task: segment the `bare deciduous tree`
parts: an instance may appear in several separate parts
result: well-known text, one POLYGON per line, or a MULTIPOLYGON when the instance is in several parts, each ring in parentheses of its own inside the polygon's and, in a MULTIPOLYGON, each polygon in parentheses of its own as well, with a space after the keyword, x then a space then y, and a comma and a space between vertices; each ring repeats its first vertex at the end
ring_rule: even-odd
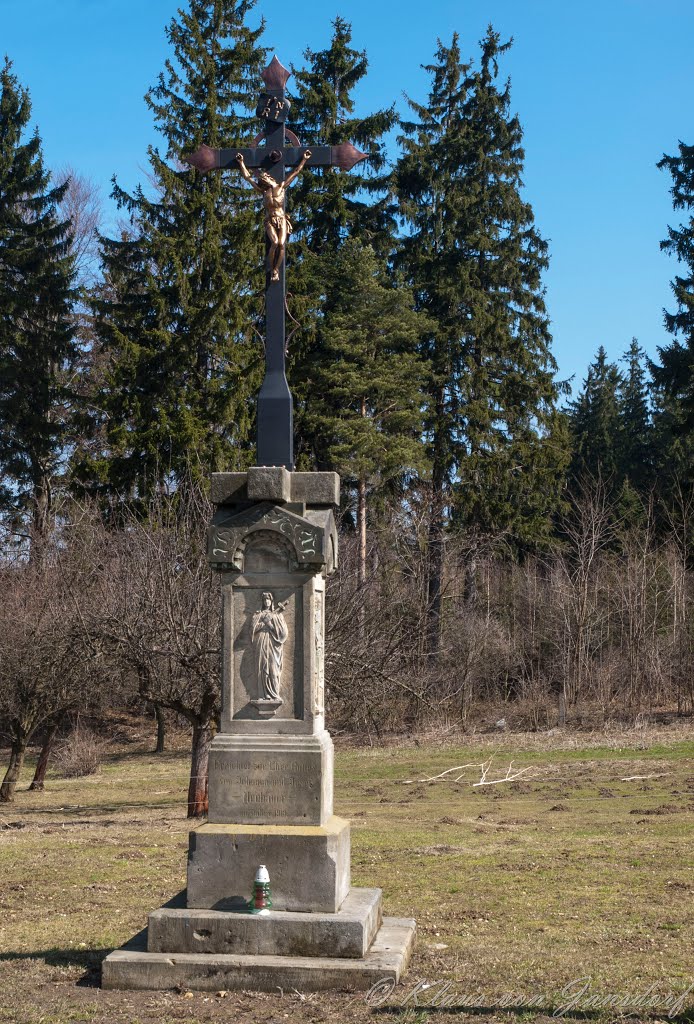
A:
POLYGON ((115 655, 122 671, 134 674, 142 699, 178 713, 192 725, 193 737, 187 813, 193 818, 207 812, 207 774, 209 747, 220 713, 220 613, 218 580, 207 564, 205 549, 206 528, 212 509, 200 492, 191 486, 179 495, 159 497, 153 504, 146 522, 129 515, 122 530, 108 536, 108 550, 101 565, 102 613, 96 628, 115 655))
POLYGON ((40 558, 4 564, 0 569, 0 587, 4 596, 0 606, 0 722, 10 742, 10 761, 0 789, 0 801, 12 801, 23 765, 28 743, 39 728, 49 726, 69 709, 90 706, 97 696, 103 667, 103 652, 83 624, 94 590, 94 568, 79 544, 72 545, 65 536, 40 558))
POLYGON ((98 278, 98 247, 99 231, 103 214, 101 190, 97 184, 70 166, 63 166, 54 175, 56 181, 68 182, 68 186, 60 206, 62 218, 71 222, 71 252, 74 259, 77 283, 83 288, 90 288, 98 278))

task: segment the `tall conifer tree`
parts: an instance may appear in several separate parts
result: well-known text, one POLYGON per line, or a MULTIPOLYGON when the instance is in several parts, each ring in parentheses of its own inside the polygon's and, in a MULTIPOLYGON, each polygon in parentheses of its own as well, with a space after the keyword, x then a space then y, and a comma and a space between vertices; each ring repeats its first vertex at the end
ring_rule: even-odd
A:
POLYGON ((384 137, 397 120, 393 107, 359 117, 355 115, 354 91, 369 71, 366 53, 353 48, 351 24, 338 16, 333 23, 333 32, 329 47, 321 51, 305 50, 306 67, 295 70, 289 84, 292 91, 291 126, 303 143, 331 145, 349 141, 368 154, 368 159, 345 174, 336 168, 306 169, 293 186, 288 200, 294 226, 286 274, 290 312, 301 325, 290 346, 289 378, 295 397, 298 458, 304 466, 327 465, 321 435, 312 430, 311 402, 316 393, 314 372, 323 343, 320 313, 324 302, 330 302, 325 283, 336 280, 331 271, 336 255, 348 237, 374 249, 379 256, 388 255, 392 249, 394 222, 388 202, 384 137))
POLYGON ((653 458, 653 433, 650 406, 649 385, 646 366, 646 356, 637 339, 633 338, 622 360, 626 365, 619 394, 622 448, 620 463, 620 473, 641 496, 646 496, 655 482, 653 458))
POLYGON ((438 643, 444 534, 449 518, 458 522, 472 538, 503 531, 524 545, 547 537, 560 492, 564 454, 561 418, 555 407, 558 395, 541 276, 548 263, 547 247, 534 226, 531 206, 521 198, 523 160, 522 131, 518 118, 510 113, 510 83, 498 83, 498 62, 509 47, 490 26, 482 42, 479 66, 462 63, 457 34, 449 47, 439 42, 435 62, 426 68, 432 79, 427 105, 409 101, 417 120, 403 124, 402 154, 393 177, 406 227, 399 260, 419 305, 433 323, 422 349, 434 373, 428 395, 427 428, 432 464, 432 505, 429 552, 430 647, 435 650, 438 643))
POLYGON ((661 467, 661 487, 665 494, 671 486, 677 491, 692 484, 694 458, 694 147, 680 142, 678 156, 664 156, 657 166, 670 172, 672 182, 671 193, 675 210, 682 210, 687 215, 679 227, 668 227, 668 237, 661 242, 661 249, 675 257, 684 270, 673 278, 672 289, 676 302, 675 311, 664 311, 665 327, 673 336, 673 342, 658 349, 660 362, 650 364, 654 382, 655 405, 654 422, 658 448, 658 460, 661 467))
POLYGON ((353 490, 356 497, 356 521, 360 547, 359 567, 361 583, 366 578, 367 501, 393 479, 423 468, 426 459, 421 440, 421 397, 427 369, 416 351, 425 319, 413 310, 412 297, 403 289, 391 286, 384 262, 378 260, 373 250, 350 239, 336 256, 328 289, 330 297, 321 328, 322 345, 315 371, 315 398, 310 411, 311 425, 323 439, 326 463, 342 475, 343 485, 353 490))
POLYGON ((614 490, 621 485, 624 447, 623 438, 624 426, 620 397, 624 382, 617 366, 609 362, 604 347, 600 346, 594 360, 589 366, 583 386, 575 401, 569 404, 569 412, 572 447, 571 476, 578 481, 585 477, 600 478, 614 490))
POLYGON ((20 85, 7 58, 0 74, 0 498, 5 511, 14 519, 17 529, 29 536, 32 554, 36 554, 48 533, 55 480, 62 472, 70 438, 70 369, 78 357, 70 313, 75 294, 72 283, 74 267, 70 252, 70 224, 59 216, 59 206, 68 184, 51 187, 49 174, 44 168, 39 133, 25 138, 32 111, 28 91, 20 85))
POLYGON ((216 148, 248 143, 249 121, 257 99, 259 74, 268 56, 258 42, 263 28, 251 29, 244 23, 256 0, 190 0, 166 30, 173 52, 146 100, 167 146, 164 156, 155 146, 148 149, 153 195, 139 188, 131 195, 114 183, 113 196, 130 215, 131 229, 121 239, 102 239, 105 286, 96 306, 100 337, 112 363, 102 391, 106 443, 102 458, 86 470, 102 484, 125 495, 143 497, 165 485, 174 485, 190 471, 205 476, 209 471, 244 465, 251 459, 252 400, 261 379, 262 351, 253 336, 252 320, 262 315, 263 241, 252 196, 237 174, 201 174, 180 164, 180 156, 204 143, 216 148))
POLYGON ((668 227, 668 238, 661 242, 661 249, 676 258, 683 265, 684 274, 675 276, 671 286, 678 306, 674 312, 664 311, 665 327, 675 338, 670 345, 659 348, 661 364, 654 367, 655 381, 681 408, 683 428, 694 429, 694 147, 679 143, 679 156, 664 156, 657 166, 669 170, 673 181, 671 192, 674 208, 689 213, 688 219, 676 228, 668 227))
POLYGON ((351 24, 338 16, 333 23, 333 33, 329 47, 322 51, 305 50, 304 57, 308 66, 293 71, 292 126, 302 141, 326 145, 336 145, 347 140, 368 154, 368 160, 359 164, 347 174, 335 168, 307 169, 292 189, 291 204, 296 220, 295 242, 303 243, 312 253, 334 252, 346 237, 358 237, 361 243, 388 255, 392 223, 386 193, 384 137, 397 121, 394 108, 383 109, 362 117, 355 116, 354 91, 368 73, 367 52, 353 49, 351 24))

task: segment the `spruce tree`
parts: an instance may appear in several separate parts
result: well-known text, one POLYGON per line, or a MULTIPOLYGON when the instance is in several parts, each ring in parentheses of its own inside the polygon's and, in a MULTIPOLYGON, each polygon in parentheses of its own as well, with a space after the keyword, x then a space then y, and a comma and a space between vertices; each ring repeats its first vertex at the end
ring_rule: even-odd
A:
POLYGON ((70 223, 60 217, 59 206, 69 184, 51 187, 50 175, 44 168, 39 132, 26 137, 32 110, 28 91, 18 83, 9 60, 5 59, 0 78, 0 496, 3 509, 13 521, 18 532, 28 537, 34 555, 48 536, 53 496, 70 445, 70 370, 78 357, 70 311, 75 295, 72 285, 73 261, 70 252, 70 223))
POLYGON ((678 306, 674 312, 664 311, 665 327, 674 337, 672 344, 658 348, 661 364, 653 368, 655 381, 681 408, 683 429, 694 429, 694 147, 679 142, 679 156, 663 156, 657 167, 669 170, 673 181, 671 191, 674 209, 689 212, 688 220, 676 228, 668 227, 668 238, 661 242, 661 249, 676 258, 685 268, 684 275, 676 275, 672 283, 672 290, 678 306))
POLYGON ((336 168, 307 168, 291 191, 291 204, 296 222, 295 242, 302 243, 313 253, 334 252, 346 237, 358 237, 362 244, 369 245, 381 254, 389 252, 391 217, 386 192, 384 137, 397 121, 394 107, 377 111, 364 117, 356 117, 353 92, 369 71, 366 52, 353 49, 351 24, 338 16, 333 22, 333 33, 329 48, 323 51, 305 50, 304 55, 308 67, 293 70, 292 87, 292 127, 302 141, 313 144, 336 145, 348 141, 368 154, 368 160, 357 165, 347 175, 336 168))
MULTIPOLYGON (((657 494, 666 507, 681 506, 683 502, 687 503, 694 488, 694 433, 687 422, 687 415, 678 399, 670 393, 669 389, 654 382, 651 391, 653 411, 652 418, 652 462, 657 494)), ((655 378, 658 367, 653 367, 655 378)))
POLYGON ((101 391, 105 444, 101 457, 82 469, 96 483, 128 496, 142 498, 164 486, 175 486, 190 473, 203 476, 210 471, 243 466, 251 460, 252 400, 261 382, 262 352, 251 325, 262 315, 263 241, 253 198, 237 174, 203 174, 181 166, 180 156, 204 143, 216 148, 247 144, 261 70, 268 56, 258 42, 263 28, 251 29, 244 23, 256 0, 190 0, 168 27, 167 36, 174 53, 145 99, 167 146, 163 156, 157 147, 148 148, 152 192, 139 188, 131 195, 114 182, 113 196, 130 217, 130 227, 120 239, 102 239, 104 286, 95 304, 101 343, 111 362, 101 391))
POLYGON ((298 462, 308 468, 327 464, 321 436, 311 429, 311 405, 315 392, 314 369, 324 342, 321 326, 321 308, 330 298, 326 293, 326 282, 335 280, 331 269, 337 253, 348 237, 374 249, 382 257, 392 250, 394 222, 388 199, 384 138, 397 119, 393 107, 359 117, 355 115, 354 92, 369 71, 366 53, 353 48, 351 24, 339 17, 333 21, 333 34, 328 48, 322 51, 305 50, 305 68, 294 68, 288 87, 292 90, 291 127, 303 144, 332 145, 350 141, 369 157, 346 174, 336 168, 306 169, 292 187, 288 202, 294 226, 287 267, 288 309, 301 327, 294 335, 289 351, 289 377, 295 399, 295 425, 298 462))
POLYGON ((604 347, 600 346, 593 362, 589 365, 582 389, 575 400, 569 404, 569 417, 572 445, 571 476, 576 481, 586 478, 601 479, 613 490, 622 484, 623 423, 619 397, 623 386, 623 379, 616 365, 608 361, 604 347))
POLYGON ((646 357, 636 338, 632 338, 630 346, 623 358, 626 368, 619 391, 621 451, 619 461, 619 472, 641 496, 646 496, 655 482, 653 459, 653 433, 650 408, 649 383, 647 378, 646 357))
POLYGON ((425 459, 421 438, 421 395, 426 369, 416 350, 423 327, 423 317, 413 310, 413 299, 404 289, 393 287, 383 261, 379 261, 373 250, 352 239, 339 251, 332 269, 332 278, 328 286, 330 299, 324 315, 321 331, 323 341, 315 371, 316 397, 310 411, 311 426, 323 439, 327 465, 341 474, 344 486, 356 494, 356 519, 360 548, 359 571, 361 583, 366 578, 367 503, 372 495, 397 477, 424 469, 425 459))
POLYGON ((531 206, 521 198, 523 160, 522 131, 518 118, 510 113, 510 84, 498 82, 498 61, 510 48, 490 26, 482 42, 479 66, 462 63, 457 33, 449 47, 440 42, 434 63, 426 67, 432 79, 427 104, 408 100, 417 120, 403 123, 402 154, 392 179, 406 228, 398 260, 421 308, 432 321, 421 352, 432 366, 426 425, 432 468, 432 501, 429 551, 430 647, 438 647, 443 547, 446 524, 452 519, 473 538, 505 533, 522 545, 542 542, 550 530, 552 513, 559 499, 564 455, 562 420, 555 407, 559 390, 552 377, 555 368, 541 278, 548 261, 547 246, 535 228, 531 206))
POLYGON ((654 419, 660 474, 660 488, 666 499, 671 489, 689 488, 694 480, 692 469, 694 450, 694 147, 680 142, 678 156, 663 156, 657 167, 669 170, 673 183, 671 190, 674 209, 684 211, 688 216, 677 228, 669 227, 667 238, 661 242, 661 249, 674 256, 683 268, 683 273, 675 276, 671 286, 677 306, 673 312, 664 311, 665 328, 674 336, 671 343, 658 348, 660 361, 650 365, 654 383, 655 408, 654 419))

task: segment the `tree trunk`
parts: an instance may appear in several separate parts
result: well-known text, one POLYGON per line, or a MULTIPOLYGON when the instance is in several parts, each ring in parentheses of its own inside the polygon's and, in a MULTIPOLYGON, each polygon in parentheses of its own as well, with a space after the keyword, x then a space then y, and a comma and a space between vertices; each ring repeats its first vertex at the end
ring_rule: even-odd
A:
POLYGON ((466 556, 464 564, 463 601, 466 607, 471 608, 476 607, 478 600, 477 575, 477 552, 474 547, 466 556))
POLYGON ((357 499, 357 524, 358 546, 358 571, 359 601, 357 617, 357 625, 359 637, 363 640, 365 635, 366 623, 366 610, 365 606, 366 596, 366 582, 367 574, 366 561, 367 557, 366 504, 366 479, 361 475, 358 482, 357 499))
POLYGON ((204 724, 194 724, 193 732, 190 779, 188 793, 188 817, 201 817, 207 814, 208 808, 208 772, 209 750, 213 732, 210 721, 204 724))
POLYGON ((12 743, 10 759, 6 773, 0 788, 0 802, 12 802, 14 799, 14 794, 24 762, 28 738, 27 734, 23 734, 15 738, 12 743))
POLYGON ((155 750, 155 754, 159 754, 164 753, 165 749, 166 729, 166 721, 163 709, 159 704, 155 703, 154 708, 157 725, 157 736, 155 750))
POLYGON ((42 746, 32 782, 29 788, 32 791, 43 791, 46 773, 55 738, 63 716, 58 716, 48 727, 44 737, 42 746))
POLYGON ((49 524, 52 500, 50 476, 37 466, 33 475, 33 489, 32 522, 30 548, 30 559, 35 562, 43 557, 49 530, 49 524))
POLYGON ((439 656, 441 643, 441 616, 443 560, 444 551, 443 520, 440 514, 436 514, 429 530, 428 548, 427 613, 427 653, 435 658, 439 656))
POLYGON ((442 586, 445 534, 445 499, 446 471, 442 422, 444 418, 444 392, 440 389, 436 393, 436 411, 437 425, 434 438, 434 452, 432 472, 432 500, 427 545, 427 612, 426 649, 432 660, 436 660, 440 652, 441 638, 441 620, 442 586))
POLYGON ((359 541, 358 574, 358 581, 361 588, 365 587, 367 575, 367 505, 366 482, 365 477, 361 476, 358 483, 357 508, 357 530, 359 541))

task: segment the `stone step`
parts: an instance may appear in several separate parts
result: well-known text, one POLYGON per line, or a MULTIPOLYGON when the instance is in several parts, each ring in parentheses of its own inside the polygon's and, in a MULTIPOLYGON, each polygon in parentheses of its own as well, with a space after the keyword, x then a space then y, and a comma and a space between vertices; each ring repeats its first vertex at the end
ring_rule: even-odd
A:
POLYGON ((382 889, 351 888, 338 913, 329 914, 274 911, 262 915, 187 908, 184 892, 165 906, 149 915, 148 952, 212 953, 345 958, 361 958, 367 953, 381 924, 382 889))
POLYGON ((250 990, 275 992, 279 989, 295 989, 300 992, 339 990, 368 990, 378 981, 389 978, 396 985, 406 969, 414 944, 416 925, 412 919, 385 918, 367 954, 361 958, 346 958, 290 956, 187 953, 156 953, 146 951, 146 933, 140 933, 137 940, 112 953, 105 959, 102 969, 102 986, 107 989, 162 990, 183 987, 193 990, 215 991, 222 990, 250 990))

